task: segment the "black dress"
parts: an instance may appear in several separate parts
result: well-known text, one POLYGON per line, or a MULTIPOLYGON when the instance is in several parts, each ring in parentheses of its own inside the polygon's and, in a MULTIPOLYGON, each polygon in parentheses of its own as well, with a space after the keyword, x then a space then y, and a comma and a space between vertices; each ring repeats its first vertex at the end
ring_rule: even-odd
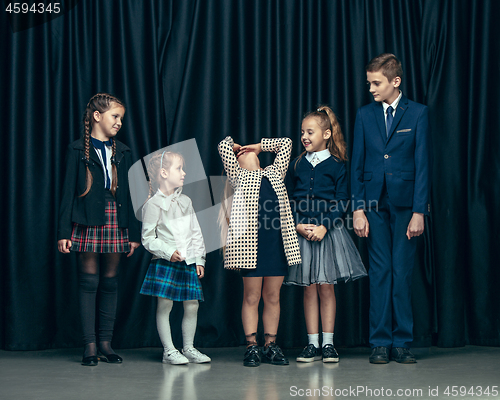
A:
POLYGON ((242 276, 247 277, 285 276, 288 272, 288 265, 284 250, 281 228, 281 223, 278 198, 270 182, 267 177, 263 176, 261 182, 258 210, 259 210, 258 221, 258 243, 256 268, 251 270, 242 270, 242 276))

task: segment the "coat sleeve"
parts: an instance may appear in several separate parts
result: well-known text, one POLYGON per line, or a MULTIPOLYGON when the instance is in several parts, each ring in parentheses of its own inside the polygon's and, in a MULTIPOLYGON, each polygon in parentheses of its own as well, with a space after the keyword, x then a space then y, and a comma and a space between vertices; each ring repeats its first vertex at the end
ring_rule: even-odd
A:
POLYGON ((176 249, 169 246, 163 241, 157 237, 157 227, 162 211, 160 207, 149 201, 143 206, 142 240, 142 243, 145 248, 156 257, 170 261, 171 258, 176 249))
POLYGON ((229 136, 228 136, 220 142, 218 146, 219 153, 225 170, 231 185, 234 189, 238 186, 239 182, 238 178, 242 170, 238 162, 233 150, 234 140, 229 136))
POLYGON ((262 151, 275 152, 276 156, 273 164, 274 168, 278 171, 283 181, 286 175, 289 164, 291 154, 292 146, 292 139, 284 137, 282 138, 261 138, 261 145, 262 151))
POLYGON ((69 146, 67 151, 65 176, 63 183, 62 196, 60 207, 58 229, 57 240, 65 239, 70 239, 72 231, 72 212, 78 177, 79 151, 76 150, 69 146))
POLYGON ((417 121, 417 124, 415 140, 415 181, 412 211, 416 213, 422 213, 428 215, 429 211, 430 171, 430 150, 428 109, 425 105, 417 121))
POLYGON ((205 266, 206 260, 206 251, 203 237, 201 229, 199 224, 193 206, 192 208, 192 202, 189 207, 189 212, 191 217, 190 220, 191 242, 196 259, 196 265, 205 266))
POLYGON ((355 211, 359 209, 365 209, 365 189, 363 171, 364 171, 365 151, 364 130, 362 118, 361 114, 361 110, 358 110, 355 122, 353 144, 353 150, 351 160, 351 191, 353 203, 352 204, 352 211, 355 211))
MULTIPOLYGON (((139 222, 135 215, 129 186, 128 187, 127 199, 128 203, 128 214, 127 218, 128 220, 129 242, 136 242, 141 243, 141 227, 139 222)), ((128 172, 132 165, 131 158, 131 154, 128 150, 125 155, 125 159, 126 165, 125 163, 127 174, 126 173, 128 179, 128 172)))

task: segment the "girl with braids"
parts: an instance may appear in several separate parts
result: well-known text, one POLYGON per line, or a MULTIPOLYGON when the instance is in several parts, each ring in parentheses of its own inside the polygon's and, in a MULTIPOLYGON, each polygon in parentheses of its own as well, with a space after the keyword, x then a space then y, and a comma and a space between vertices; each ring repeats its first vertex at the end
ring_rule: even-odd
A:
POLYGON ((149 197, 143 208, 142 244, 153 256, 141 289, 140 293, 157 297, 157 328, 164 349, 162 363, 178 365, 190 363, 206 363, 212 360, 193 347, 199 302, 204 300, 200 280, 204 275, 205 258, 206 253, 202 234, 190 198, 181 193, 185 175, 183 170, 184 160, 179 153, 163 152, 152 157, 148 165, 148 171, 150 188, 149 197), (182 324, 183 347, 182 354, 173 345, 169 320, 174 301, 182 301, 184 308, 182 324))
POLYGON ((129 258, 140 244, 140 226, 134 215, 128 187, 128 171, 131 165, 131 153, 129 148, 114 138, 121 127, 125 110, 124 104, 114 96, 104 93, 99 93, 92 97, 88 103, 84 115, 84 134, 82 138, 70 144, 68 148, 58 231, 58 248, 61 253, 77 252, 79 273, 79 296, 84 348, 82 365, 95 366, 99 360, 111 363, 122 363, 122 358, 114 352, 111 346, 117 301, 118 268, 122 253, 128 253, 129 258), (96 321, 96 300, 97 296, 99 305, 98 336, 99 341, 97 346, 95 329, 96 321))
POLYGON ((346 229, 342 218, 348 207, 347 181, 345 164, 346 158, 346 145, 336 116, 329 107, 323 106, 305 115, 302 122, 301 139, 305 151, 289 165, 286 184, 295 218, 302 260, 302 264, 292 266, 284 284, 304 286, 304 311, 309 343, 295 360, 299 362, 310 362, 320 360, 324 362, 339 362, 339 357, 333 343, 336 303, 334 284, 342 280, 352 280, 366 275, 360 256, 346 229), (319 320, 320 314, 323 333, 321 351, 319 344, 319 320))

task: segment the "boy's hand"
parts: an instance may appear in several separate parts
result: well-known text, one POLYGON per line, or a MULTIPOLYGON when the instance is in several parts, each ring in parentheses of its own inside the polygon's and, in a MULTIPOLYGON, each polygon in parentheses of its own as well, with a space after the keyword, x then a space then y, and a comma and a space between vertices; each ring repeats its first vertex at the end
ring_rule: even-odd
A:
POLYGON ((136 248, 137 248, 141 245, 140 244, 139 242, 129 242, 130 247, 130 251, 127 256, 128 257, 132 256, 136 248))
POLYGON ((185 258, 183 258, 178 250, 175 250, 175 251, 172 255, 170 259, 171 262, 180 262, 185 260, 185 258))
POLYGON ((255 144, 253 144, 242 146, 241 146, 239 150, 238 155, 243 154, 249 152, 253 152, 257 155, 261 152, 262 152, 261 144, 259 143, 255 144))
POLYGON ((314 229, 309 233, 308 240, 313 241, 321 241, 324 237, 327 232, 327 230, 325 226, 321 225, 317 226, 314 226, 314 229))
POLYGON ((353 214, 353 220, 354 230, 357 236, 362 237, 368 237, 369 231, 369 224, 365 214, 363 210, 356 210, 353 214))
POLYGON ((419 236, 423 233, 424 229, 424 215, 421 213, 413 213, 413 215, 408 226, 406 235, 410 240, 412 237, 416 237, 419 236))
POLYGON ((198 265, 196 266, 197 274, 199 278, 200 279, 204 277, 204 266, 200 265, 198 265))
POLYGON ((305 239, 310 240, 309 237, 308 239, 310 233, 316 226, 313 224, 298 224, 296 227, 296 231, 304 237, 305 239))

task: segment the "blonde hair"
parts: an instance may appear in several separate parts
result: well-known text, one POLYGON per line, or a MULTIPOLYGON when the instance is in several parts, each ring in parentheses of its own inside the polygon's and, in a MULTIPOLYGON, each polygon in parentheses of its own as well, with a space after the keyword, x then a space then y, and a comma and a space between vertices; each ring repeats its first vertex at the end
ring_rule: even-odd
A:
MULTIPOLYGON (((316 110, 306 113, 303 118, 303 122, 306 118, 314 117, 323 131, 330 129, 331 133, 330 137, 327 140, 327 147, 331 155, 342 161, 347 161, 347 146, 342 133, 339 123, 335 114, 330 107, 321 104, 316 110)), ((294 165, 294 169, 300 160, 306 153, 304 150, 300 155, 294 165)))
MULTIPOLYGON (((92 117, 94 112, 97 111, 103 113, 109 110, 114 102, 115 103, 125 108, 124 103, 116 97, 107 93, 98 93, 91 98, 88 103, 83 117, 84 129, 84 158, 86 165, 86 190, 78 197, 83 197, 88 194, 93 183, 93 177, 88 166, 90 159, 90 137, 93 121, 92 117)), ((116 141, 113 140, 111 161, 112 167, 112 178, 110 190, 114 197, 118 186, 117 169, 115 162, 116 150, 116 141)))
POLYGON ((148 164, 147 170, 149 179, 149 190, 148 199, 152 197, 157 191, 159 187, 158 177, 161 169, 169 170, 175 158, 179 158, 184 165, 184 159, 182 155, 178 153, 172 152, 164 152, 153 155, 148 164))

